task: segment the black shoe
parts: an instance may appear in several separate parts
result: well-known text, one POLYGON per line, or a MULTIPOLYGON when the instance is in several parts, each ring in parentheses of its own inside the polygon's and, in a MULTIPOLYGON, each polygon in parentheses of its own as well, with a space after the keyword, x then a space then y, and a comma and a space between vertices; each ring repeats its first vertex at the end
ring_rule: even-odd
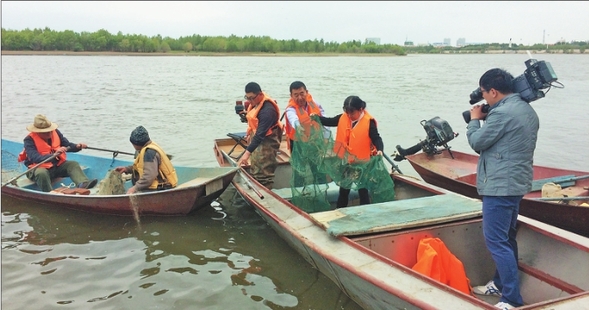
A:
POLYGON ((97 179, 95 179, 85 182, 80 182, 82 183, 78 184, 78 188, 82 188, 89 189, 93 188, 97 183, 97 179))

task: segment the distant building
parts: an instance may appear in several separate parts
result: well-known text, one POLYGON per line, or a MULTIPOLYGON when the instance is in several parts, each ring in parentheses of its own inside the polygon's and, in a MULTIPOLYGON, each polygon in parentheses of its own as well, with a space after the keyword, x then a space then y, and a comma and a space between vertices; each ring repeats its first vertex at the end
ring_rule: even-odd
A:
POLYGON ((443 43, 444 46, 451 46, 451 39, 449 38, 444 38, 443 43))
POLYGON ((376 38, 377 37, 373 38, 366 38, 366 43, 374 43, 378 45, 380 45, 380 38, 376 38))
POLYGON ((414 43, 411 41, 405 41, 404 44, 404 46, 414 46, 414 43))
POLYGON ((459 38, 456 42, 456 46, 461 47, 461 46, 465 46, 466 44, 465 38, 459 38))

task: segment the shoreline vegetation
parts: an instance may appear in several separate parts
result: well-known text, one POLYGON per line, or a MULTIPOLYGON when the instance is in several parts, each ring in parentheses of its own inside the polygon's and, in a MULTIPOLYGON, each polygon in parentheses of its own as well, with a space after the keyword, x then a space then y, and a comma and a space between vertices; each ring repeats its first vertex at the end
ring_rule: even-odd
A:
MULTIPOLYGON (((69 51, 33 51, 29 50, 19 51, 8 51, 2 50, 0 55, 5 56, 17 55, 22 56, 33 56, 37 55, 54 56, 149 56, 178 57, 197 57, 201 56, 206 57, 285 57, 393 57, 420 54, 427 54, 425 53, 409 53, 405 55, 396 55, 380 53, 378 54, 352 53, 265 53, 239 52, 228 53, 226 52, 154 52, 147 53, 141 52, 122 52, 100 51, 96 52, 88 51, 79 52, 69 51)), ((589 55, 589 49, 583 52, 577 51, 553 50, 548 52, 544 51, 537 51, 531 50, 530 54, 584 54, 589 55)), ((488 51, 482 54, 527 54, 525 50, 495 50, 488 51)), ((481 54, 476 52, 447 52, 443 53, 434 53, 437 54, 448 55, 481 54)))
POLYGON ((43 29, 38 28, 19 30, 1 29, 1 55, 77 55, 90 56, 94 55, 109 56, 250 56, 403 56, 410 54, 521 54, 529 52, 536 54, 589 54, 588 41, 558 42, 554 44, 535 44, 530 46, 502 43, 490 43, 460 46, 461 47, 425 45, 414 46, 408 43, 402 46, 395 44, 379 44, 369 41, 354 40, 345 42, 327 42, 321 39, 299 41, 294 39, 286 40, 279 40, 264 36, 203 36, 195 34, 177 39, 158 35, 150 37, 144 35, 116 33, 112 34, 103 29, 93 32, 55 31, 47 27, 43 29))

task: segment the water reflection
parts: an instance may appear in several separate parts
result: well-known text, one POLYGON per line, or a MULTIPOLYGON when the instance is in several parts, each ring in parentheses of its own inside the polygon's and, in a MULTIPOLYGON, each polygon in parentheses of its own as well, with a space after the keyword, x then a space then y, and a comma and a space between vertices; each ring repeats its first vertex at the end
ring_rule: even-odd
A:
POLYGON ((206 208, 188 217, 141 217, 141 226, 132 218, 91 214, 49 206, 28 203, 2 196, 2 276, 3 306, 9 309, 24 308, 44 308, 61 305, 99 309, 152 308, 269 309, 360 309, 332 283, 283 242, 236 192, 231 186, 213 207, 206 208))

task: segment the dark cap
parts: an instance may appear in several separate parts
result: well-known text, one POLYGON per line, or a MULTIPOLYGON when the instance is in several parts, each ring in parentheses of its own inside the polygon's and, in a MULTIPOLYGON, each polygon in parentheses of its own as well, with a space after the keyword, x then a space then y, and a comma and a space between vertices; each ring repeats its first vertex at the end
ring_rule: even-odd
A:
POLYGON ((142 126, 137 126, 132 132, 130 138, 130 142, 135 145, 142 146, 144 146, 147 142, 151 141, 148 133, 146 129, 142 126))

